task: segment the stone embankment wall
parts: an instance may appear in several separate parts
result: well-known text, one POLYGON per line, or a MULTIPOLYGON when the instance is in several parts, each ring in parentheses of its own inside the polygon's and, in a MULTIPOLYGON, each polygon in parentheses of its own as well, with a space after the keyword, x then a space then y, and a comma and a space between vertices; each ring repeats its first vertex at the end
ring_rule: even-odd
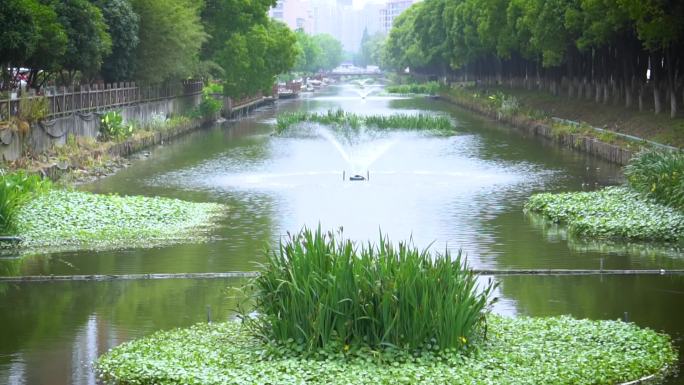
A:
POLYGON ((621 165, 626 165, 634 154, 634 151, 584 135, 571 133, 560 133, 556 131, 550 126, 528 118, 512 116, 500 116, 486 107, 474 102, 467 102, 456 99, 446 94, 440 96, 448 101, 460 106, 513 126, 532 135, 541 137, 555 142, 561 145, 575 149, 621 165))
MULTIPOLYGON (((96 138, 99 134, 100 116, 109 110, 104 109, 83 113, 79 112, 45 121, 31 124, 29 132, 23 135, 13 130, 0 130, 0 156, 3 160, 10 161, 15 160, 28 153, 36 154, 41 153, 57 145, 65 144, 69 136, 96 138)), ((196 94, 168 98, 118 107, 109 109, 113 109, 121 112, 125 122, 133 122, 143 125, 153 119, 161 117, 165 118, 172 115, 185 113, 196 107, 201 102, 201 94, 196 94)))

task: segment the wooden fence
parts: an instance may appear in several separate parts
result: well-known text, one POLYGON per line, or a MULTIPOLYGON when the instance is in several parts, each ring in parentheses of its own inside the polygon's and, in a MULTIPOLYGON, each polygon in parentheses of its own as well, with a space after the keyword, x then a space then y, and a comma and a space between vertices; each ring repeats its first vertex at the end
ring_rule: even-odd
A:
POLYGON ((22 98, 25 103, 45 98, 47 102, 48 111, 46 119, 52 119, 77 113, 86 113, 96 111, 113 109, 134 104, 155 101, 174 97, 194 95, 201 93, 203 85, 201 81, 192 81, 140 86, 132 82, 105 84, 84 85, 77 88, 69 88, 61 87, 53 93, 46 93, 46 95, 26 95, 0 100, 0 121, 6 120, 21 113, 22 98))

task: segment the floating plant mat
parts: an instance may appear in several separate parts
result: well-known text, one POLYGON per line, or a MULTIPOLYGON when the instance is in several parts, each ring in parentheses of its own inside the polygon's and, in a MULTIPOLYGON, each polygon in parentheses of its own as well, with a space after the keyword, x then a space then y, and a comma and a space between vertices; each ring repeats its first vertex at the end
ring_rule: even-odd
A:
POLYGON ((404 114, 382 115, 359 115, 341 110, 330 110, 326 113, 293 112, 279 114, 276 119, 276 134, 282 134, 289 128, 295 125, 305 122, 316 123, 329 126, 356 129, 363 127, 369 127, 379 130, 388 130, 392 129, 403 130, 410 130, 429 131, 435 133, 453 134, 454 130, 454 124, 448 116, 419 113, 414 115, 404 114))
POLYGON ((534 194, 525 205, 525 211, 539 213, 552 222, 567 225, 569 233, 580 237, 642 241, 653 241, 678 242, 684 241, 684 213, 676 209, 661 204, 627 187, 610 187, 591 192, 547 193, 534 194))
POLYGON ((150 247, 182 242, 195 242, 207 239, 208 231, 227 207, 213 203, 196 203, 167 198, 134 196, 103 195, 84 192, 64 190, 53 190, 45 194, 39 196, 22 207, 17 217, 18 235, 24 239, 20 246, 25 249, 39 249, 70 250, 86 248, 91 249, 106 249, 136 247, 150 247))
POLYGON ((365 355, 339 352, 319 359, 306 359, 283 355, 275 356, 266 354, 266 346, 258 339, 252 336, 237 322, 199 324, 189 328, 158 332, 148 337, 121 345, 102 356, 97 363, 98 372, 105 383, 120 384, 152 383, 158 384, 441 384, 616 384, 641 378, 649 375, 664 376, 677 358, 669 337, 635 325, 618 321, 576 320, 566 316, 550 318, 513 318, 489 316, 488 339, 466 356, 442 352, 406 356, 404 360, 393 362, 378 362, 372 352, 365 355))

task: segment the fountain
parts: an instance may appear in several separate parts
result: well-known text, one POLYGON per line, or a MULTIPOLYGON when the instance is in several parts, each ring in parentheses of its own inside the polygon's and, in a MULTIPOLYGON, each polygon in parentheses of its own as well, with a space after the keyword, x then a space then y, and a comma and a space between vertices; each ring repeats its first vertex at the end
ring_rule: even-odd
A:
POLYGON ((359 89, 355 89, 355 91, 362 99, 366 99, 366 97, 367 97, 375 91, 376 91, 378 86, 377 85, 373 85, 367 86, 362 84, 359 89))
MULTIPOLYGON (((318 130, 319 135, 331 144, 349 166, 350 174, 348 180, 353 181, 369 181, 369 167, 399 141, 396 137, 390 140, 382 139, 371 139, 363 130, 358 134, 363 140, 351 147, 347 150, 332 132, 326 128, 322 128, 318 130), (361 175, 365 169, 366 175, 361 175)), ((346 180, 346 171, 343 171, 343 180, 346 180)))

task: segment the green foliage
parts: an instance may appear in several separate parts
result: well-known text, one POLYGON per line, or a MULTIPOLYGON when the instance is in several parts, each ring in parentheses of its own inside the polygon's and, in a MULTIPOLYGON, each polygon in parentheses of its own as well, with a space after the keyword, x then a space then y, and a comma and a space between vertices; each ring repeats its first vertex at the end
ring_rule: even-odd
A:
POLYGON ((134 55, 136 47, 139 43, 138 35, 139 27, 139 17, 134 11, 132 6, 128 0, 98 0, 94 2, 101 10, 109 32, 112 42, 112 46, 111 53, 105 57, 102 66, 102 75, 105 81, 110 82, 117 82, 130 80, 133 79, 135 59, 134 55))
POLYGON ((477 277, 465 266, 460 253, 452 259, 450 253, 431 255, 427 249, 422 251, 404 242, 395 247, 386 237, 381 236, 378 244, 358 247, 353 243, 331 232, 323 233, 320 228, 316 232, 306 229, 289 237, 278 249, 270 252, 259 276, 248 285, 260 316, 249 321, 251 330, 267 341, 275 343, 294 342, 307 353, 313 353, 332 344, 379 349, 386 347, 409 350, 420 349, 463 349, 467 342, 481 337, 490 301, 489 297, 494 287, 491 283, 483 288, 476 287, 477 277))
POLYGON ((490 106, 496 110, 500 119, 503 116, 509 116, 513 115, 519 111, 520 106, 517 98, 511 95, 507 95, 501 92, 497 92, 488 96, 490 106))
POLYGON ((648 197, 653 199, 661 203, 678 209, 684 212, 684 152, 656 151, 651 150, 640 153, 632 158, 629 163, 625 168, 625 174, 631 187, 648 197))
MULTIPOLYGON (((218 61, 219 54, 224 48, 225 44, 231 40, 234 34, 244 34, 250 31, 254 25, 263 25, 267 23, 268 19, 267 13, 270 7, 275 6, 275 1, 271 0, 205 0, 201 13, 201 19, 208 37, 207 43, 203 45, 201 54, 204 60, 209 60, 218 61)), ((227 67, 227 71, 231 70, 227 67)))
POLYGON ((265 25, 259 24, 255 25, 246 33, 236 33, 224 44, 222 49, 218 52, 216 61, 225 69, 224 92, 227 96, 240 97, 255 95, 259 91, 269 93, 273 85, 276 75, 287 71, 294 65, 298 52, 296 48, 296 35, 284 24, 270 19, 265 25))
MULTIPOLYGON (((57 69, 66 49, 67 37, 64 27, 58 19, 57 14, 52 6, 36 0, 8 0, 0 3, 0 59, 0 63, 3 67, 1 71, 5 76, 7 67, 21 67, 38 68, 48 71, 57 69)), ((10 80, 6 76, 4 80, 10 80)))
POLYGON ((205 119, 216 119, 216 114, 220 112, 222 108, 223 104, 221 100, 218 100, 210 96, 203 98, 199 106, 199 112, 201 116, 205 119))
POLYGON ((104 140, 121 140, 127 138, 133 133, 134 129, 133 124, 125 124, 123 121, 123 117, 119 111, 108 111, 107 113, 103 114, 100 120, 100 132, 104 140))
POLYGON ((526 211, 539 213, 554 223, 567 224, 569 233, 582 237, 612 239, 624 239, 642 241, 667 241, 676 242, 684 239, 684 213, 658 203, 641 195, 637 192, 625 187, 609 187, 601 190, 590 192, 575 192, 555 194, 547 193, 536 194, 530 197, 524 206, 526 211))
POLYGON ((42 195, 23 206, 17 216, 17 231, 24 239, 23 246, 28 248, 101 249, 136 247, 150 247, 172 243, 202 240, 201 235, 225 207, 210 203, 192 203, 168 198, 132 196, 102 195, 83 192, 60 190, 53 190, 47 194, 42 195))
POLYGON ((403 94, 420 94, 435 95, 439 91, 441 87, 439 83, 434 81, 423 83, 415 83, 394 85, 386 87, 385 89, 388 93, 403 94))
POLYGON ((201 2, 190 0, 159 0, 155 1, 141 0, 132 0, 131 3, 135 12, 139 17, 139 43, 135 51, 135 75, 137 79, 153 83, 157 83, 173 78, 185 78, 192 75, 198 64, 198 57, 202 44, 208 38, 200 19, 201 2))
POLYGON ((49 180, 43 180, 39 175, 33 174, 28 174, 22 171, 7 173, 0 171, 0 234, 12 234, 16 232, 17 226, 17 217, 20 209, 28 202, 40 194, 47 192, 50 188, 51 184, 49 180))
POLYGON ((403 114, 383 115, 359 115, 339 110, 328 110, 327 113, 313 113, 303 112, 283 113, 278 115, 276 119, 276 133, 280 134, 284 132, 293 125, 303 122, 311 122, 326 125, 343 126, 358 130, 362 125, 379 129, 428 130, 447 133, 453 131, 453 123, 448 117, 421 113, 414 115, 403 114))
POLYGON ((22 97, 20 100, 20 104, 17 118, 28 123, 34 123, 43 120, 49 113, 47 98, 40 96, 35 96, 33 97, 22 97))
POLYGON ((61 67, 70 72, 79 71, 83 74, 90 77, 96 75, 100 69, 104 58, 111 52, 112 41, 108 32, 108 28, 100 9, 87 0, 66 0, 53 3, 60 22, 64 27, 68 39, 64 57, 60 61, 61 67))
POLYGON ((329 34, 318 34, 313 36, 313 43, 320 48, 321 54, 318 65, 320 69, 329 71, 338 66, 342 61, 343 52, 342 43, 329 34))
POLYGON ((468 356, 447 352, 440 355, 426 351, 418 355, 408 355, 392 363, 378 362, 378 352, 367 351, 362 354, 345 354, 344 347, 334 351, 321 351, 321 359, 273 358, 263 356, 268 347, 235 322, 199 324, 189 328, 157 332, 150 336, 118 346, 101 357, 96 364, 98 373, 107 384, 270 384, 275 385, 296 384, 357 385, 394 384, 575 384, 579 385, 624 383, 652 374, 659 378, 676 365, 677 353, 668 336, 625 322, 577 320, 565 316, 548 318, 509 318, 490 315, 488 323, 488 341, 482 348, 468 356))

